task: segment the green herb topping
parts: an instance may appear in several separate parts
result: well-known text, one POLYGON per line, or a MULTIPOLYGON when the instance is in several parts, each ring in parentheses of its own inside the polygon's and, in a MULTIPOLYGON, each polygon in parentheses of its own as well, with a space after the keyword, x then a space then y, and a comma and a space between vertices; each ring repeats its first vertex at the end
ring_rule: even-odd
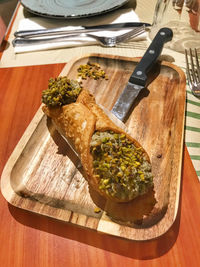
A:
POLYGON ((78 69, 77 68, 78 74, 78 76, 85 80, 88 78, 92 78, 96 80, 100 79, 104 79, 108 80, 108 78, 105 72, 100 66, 98 63, 93 63, 89 62, 86 64, 80 65, 78 69))
POLYGON ((68 104, 75 102, 78 96, 82 89, 82 88, 79 82, 75 80, 70 80, 65 76, 63 77, 58 77, 54 79, 52 77, 49 81, 48 85, 48 89, 44 90, 42 93, 42 102, 48 106, 51 107, 56 107, 68 104))
POLYGON ((153 184, 153 177, 151 171, 151 166, 144 156, 141 147, 136 147, 124 134, 120 134, 109 131, 104 132, 95 132, 92 138, 90 146, 90 150, 93 157, 93 163, 94 173, 99 181, 99 189, 104 191, 108 195, 122 199, 132 199, 139 195, 146 193, 153 184))

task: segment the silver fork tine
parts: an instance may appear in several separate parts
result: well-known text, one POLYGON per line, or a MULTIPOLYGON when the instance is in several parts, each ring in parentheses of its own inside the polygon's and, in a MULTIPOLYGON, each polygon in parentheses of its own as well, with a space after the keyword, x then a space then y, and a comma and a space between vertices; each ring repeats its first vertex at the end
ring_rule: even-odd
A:
POLYGON ((135 37, 145 31, 145 27, 144 25, 140 27, 138 27, 126 33, 119 36, 116 36, 116 41, 117 43, 122 42, 125 40, 127 40, 132 37, 135 37))
POLYGON ((195 96, 200 97, 200 69, 198 57, 197 51, 195 48, 194 53, 195 60, 196 62, 194 64, 192 49, 189 49, 189 51, 185 49, 186 68, 186 70, 189 86, 192 92, 195 96))
POLYGON ((145 27, 144 25, 133 29, 130 31, 120 35, 111 37, 98 36, 94 34, 92 34, 84 33, 85 36, 88 36, 93 38, 100 42, 103 45, 109 47, 113 47, 122 42, 125 41, 129 40, 131 38, 135 37, 139 35, 145 31, 145 27))
POLYGON ((186 66, 186 70, 189 84, 189 87, 192 82, 190 71, 189 63, 188 58, 188 52, 185 48, 185 52, 186 66))
POLYGON ((190 53, 190 59, 192 70, 192 76, 191 74, 192 78, 192 82, 197 83, 196 75, 195 72, 195 68, 193 58, 192 50, 191 47, 189 51, 190 53))
POLYGON ((197 69, 196 72, 197 70, 197 77, 198 81, 196 82, 200 82, 200 69, 198 57, 197 50, 195 47, 195 57, 197 69))

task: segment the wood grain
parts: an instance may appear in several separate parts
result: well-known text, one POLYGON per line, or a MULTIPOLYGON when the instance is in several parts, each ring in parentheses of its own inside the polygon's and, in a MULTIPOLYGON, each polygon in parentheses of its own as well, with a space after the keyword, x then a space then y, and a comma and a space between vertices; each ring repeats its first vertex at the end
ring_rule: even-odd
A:
MULTIPOLYGON (((136 266, 148 267, 173 266, 178 266, 185 267, 192 266, 197 267, 200 260, 200 253, 199 255, 200 243, 199 235, 200 215, 199 207, 200 197, 200 188, 198 179, 186 148, 185 147, 183 158, 181 197, 177 218, 171 228, 164 235, 157 239, 146 242, 130 242, 103 234, 100 234, 57 221, 44 216, 37 216, 36 214, 27 212, 11 205, 7 205, 7 201, 0 194, 0 240, 2 245, 0 252, 0 265, 8 267, 24 267, 28 266, 32 267, 37 266, 42 267, 46 266, 50 267, 59 266, 94 266, 103 267, 107 266, 112 267, 120 265, 129 267, 136 266)), ((46 87, 46 80, 51 76, 58 75, 63 67, 63 65, 50 65, 48 66, 42 66, 2 69, 0 69, 1 83, 0 87, 1 91, 1 100, 0 113, 1 117, 0 146, 0 173, 1 173, 6 161, 38 108, 40 104, 41 88, 46 87), (23 105, 24 109, 19 109, 15 102, 14 102, 17 97, 23 105), (31 101, 33 95, 36 105, 27 106, 25 103, 31 101), (31 77, 28 89, 25 80, 26 75, 31 77), (9 92, 12 92, 13 97, 9 99, 2 96, 8 95, 9 92), (36 81, 39 72, 40 74, 40 80, 36 81), (15 128, 10 121, 15 121, 15 128), (17 82, 14 77, 18 77, 17 82), (26 94, 22 93, 25 89, 26 94)))
MULTIPOLYGON (((47 121, 40 109, 17 146, 4 170, 2 177, 2 191, 7 200, 13 205, 45 215, 110 234, 133 240, 146 240, 158 237, 166 232, 172 225, 176 217, 178 207, 180 186, 182 157, 183 136, 185 101, 185 76, 180 69, 168 63, 162 63, 153 70, 152 74, 157 74, 156 80, 152 75, 148 87, 141 94, 126 124, 129 133, 144 146, 150 157, 154 176, 154 186, 155 194, 152 192, 129 203, 121 204, 116 204, 110 201, 106 201, 89 189, 86 182, 82 175, 81 170, 77 169, 78 159, 72 158, 69 148, 58 135, 51 123, 47 121), (97 214, 94 210, 96 205, 104 211, 97 214)), ((110 109, 122 91, 137 61, 136 59, 97 55, 91 55, 69 63, 60 75, 66 75, 71 78, 76 78, 78 66, 89 61, 98 62, 107 73, 109 80, 85 80, 83 87, 88 88, 96 96, 97 102, 110 109)))
POLYGON ((1 43, 4 37, 6 30, 6 26, 1 16, 0 17, 0 46, 1 44, 1 43))

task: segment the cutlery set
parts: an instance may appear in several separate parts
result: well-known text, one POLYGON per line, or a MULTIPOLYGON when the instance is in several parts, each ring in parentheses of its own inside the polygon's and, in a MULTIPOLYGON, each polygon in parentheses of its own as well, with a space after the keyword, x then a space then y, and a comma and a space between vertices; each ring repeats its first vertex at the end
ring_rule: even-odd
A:
POLYGON ((145 32, 146 27, 151 25, 147 23, 136 22, 132 23, 120 23, 108 24, 93 26, 83 26, 73 27, 70 31, 68 27, 48 29, 31 30, 23 31, 16 31, 14 34, 15 38, 12 43, 14 47, 34 45, 41 44, 58 42, 65 41, 67 42, 69 38, 86 37, 90 37, 94 39, 103 46, 114 46, 119 43, 126 41, 139 35, 145 32), (112 31, 116 32, 120 30, 129 30, 128 32, 118 35, 110 37, 106 36, 99 36, 98 33, 105 31, 112 31))
MULTIPOLYGON (((70 33, 66 33, 58 36, 58 31, 53 33, 57 36, 51 37, 54 35, 50 34, 51 38, 35 38, 27 37, 16 37, 13 41, 13 45, 14 47, 19 46, 33 45, 47 43, 52 43, 56 42, 67 41, 68 39, 80 37, 90 37, 96 40, 100 45, 108 47, 112 47, 117 45, 119 43, 129 40, 129 39, 137 36, 145 32, 145 26, 143 25, 144 26, 137 27, 127 32, 120 35, 110 37, 104 36, 99 36, 92 33, 88 33, 88 30, 84 30, 87 32, 83 32, 83 30, 78 30, 77 32, 73 31, 75 32, 70 31, 70 33)), ((44 36, 43 32, 40 36, 44 36)), ((39 36, 38 32, 36 36, 39 36)), ((17 33, 16 36, 20 36, 17 33)), ((35 34, 31 35, 31 36, 35 36, 33 35, 35 34)))
MULTIPOLYGON (((130 77, 128 82, 125 88, 119 98, 116 102, 111 112, 121 121, 125 121, 126 118, 132 106, 134 101, 138 95, 141 90, 146 87, 147 83, 147 77, 148 73, 152 68, 155 64, 162 51, 164 44, 172 39, 173 33, 170 28, 161 28, 156 35, 140 61, 137 65, 135 69, 130 77)), ((47 42, 49 43, 54 42, 67 41, 68 38, 77 37, 79 36, 90 37, 94 39, 103 46, 109 47, 113 47, 120 43, 144 33, 147 25, 146 23, 141 26, 140 22, 135 28, 136 24, 132 24, 133 28, 129 31, 120 35, 112 37, 106 37, 98 36, 92 33, 88 33, 87 31, 94 30, 94 27, 96 30, 109 29, 111 25, 111 27, 116 30, 120 26, 130 27, 131 26, 130 22, 129 24, 125 23, 126 24, 103 25, 92 27, 87 27, 83 29, 79 29, 70 32, 70 34, 62 29, 43 30, 37 31, 19 31, 14 34, 16 38, 13 41, 13 47, 30 45, 39 44, 47 42), (46 38, 43 37, 50 33, 50 37, 46 38), (58 33, 62 33, 58 37, 58 33), (38 38, 39 36, 43 36, 42 38, 38 38)))
MULTIPOLYGON (((151 27, 151 24, 142 22, 127 22, 125 23, 120 23, 106 24, 91 26, 72 26, 70 30, 69 27, 61 27, 48 29, 26 30, 17 31, 14 33, 15 39, 12 41, 13 47, 23 47, 41 44, 49 44, 59 42, 68 42, 68 40, 79 37, 89 37, 97 41, 101 46, 108 47, 114 47, 120 43, 125 42, 142 34, 146 31, 147 27, 151 27), (106 36, 98 36, 103 31, 113 31, 117 32, 122 30, 129 30, 128 32, 117 35, 112 37, 106 36)), ((189 50, 185 50, 186 66, 187 75, 190 89, 195 96, 200 96, 200 67, 197 52, 196 48, 192 54, 192 49, 187 49, 189 50), (194 63, 193 58, 193 53, 194 55, 196 64, 194 63)), ((152 65, 160 54, 162 50, 164 43, 171 40, 173 35, 172 31, 168 28, 161 28, 167 30, 168 39, 164 40, 157 40, 159 35, 153 40, 144 57, 141 61, 140 65, 144 64, 143 65, 143 70, 148 67, 152 65), (149 51, 156 51, 151 55, 155 58, 151 60, 149 51), (156 41, 156 47, 154 46, 156 41), (147 60, 147 54, 149 58, 147 60)), ((134 75, 129 79, 133 80, 136 79, 137 73, 136 75, 137 70, 135 70, 134 75)), ((145 81, 138 77, 141 84, 144 88, 145 81)), ((124 95, 128 95, 128 88, 124 93, 124 95)), ((119 99, 117 104, 119 109, 120 101, 119 99)), ((135 99, 140 90, 138 92, 134 98, 135 99)), ((123 118, 126 115, 121 115, 123 118)), ((141 67, 138 65, 137 69, 141 67)), ((130 85, 130 80, 128 84, 130 85)), ((133 97, 131 95, 131 100, 133 97)))
MULTIPOLYGON (((142 22, 129 22, 125 23, 118 23, 108 24, 104 24, 93 26, 72 26, 71 29, 73 29, 73 32, 80 33, 85 32, 83 33, 90 32, 106 30, 118 30, 135 28, 143 26, 147 27, 151 26, 151 24, 142 22)), ((59 28, 44 29, 32 30, 16 31, 14 34, 15 37, 18 37, 25 38, 46 36, 58 34, 60 35, 64 34, 64 35, 73 33, 72 32, 72 30, 69 30, 69 27, 57 27, 59 28)))

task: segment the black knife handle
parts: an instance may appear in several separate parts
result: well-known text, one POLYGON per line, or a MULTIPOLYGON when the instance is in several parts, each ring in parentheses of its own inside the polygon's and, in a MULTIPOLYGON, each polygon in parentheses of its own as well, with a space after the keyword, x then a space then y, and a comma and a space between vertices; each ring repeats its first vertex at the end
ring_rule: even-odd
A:
POLYGON ((161 28, 156 35, 141 60, 137 65, 129 80, 132 83, 144 86, 146 85, 147 78, 147 74, 155 63, 157 59, 160 55, 162 51, 163 47, 165 43, 172 40, 173 34, 172 30, 169 28, 161 28))

